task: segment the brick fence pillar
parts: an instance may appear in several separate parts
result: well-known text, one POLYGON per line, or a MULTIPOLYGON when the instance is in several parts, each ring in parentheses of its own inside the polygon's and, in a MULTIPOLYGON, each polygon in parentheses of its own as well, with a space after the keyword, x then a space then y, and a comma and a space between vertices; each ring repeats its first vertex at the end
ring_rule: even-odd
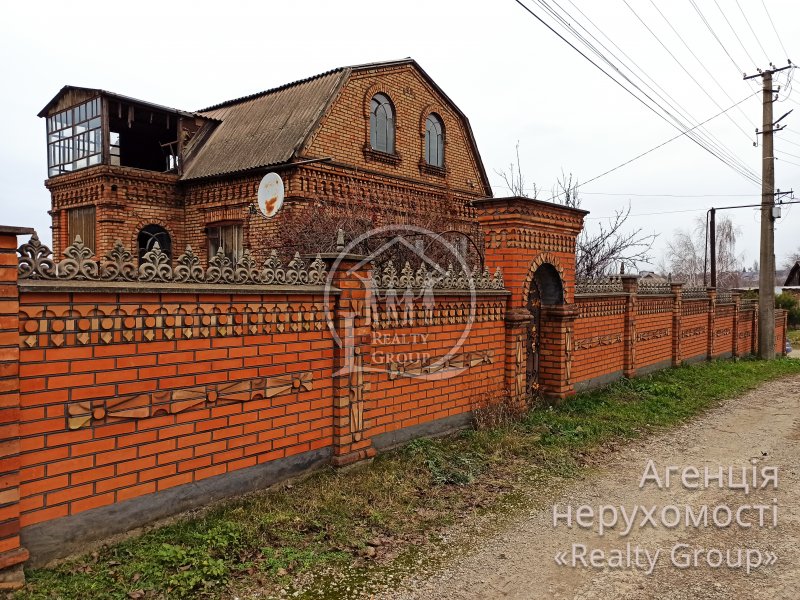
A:
POLYGON ((573 338, 574 322, 579 312, 577 305, 543 305, 541 308, 539 374, 539 381, 544 397, 554 399, 562 399, 574 393, 574 387, 571 374, 572 366, 573 338))
POLYGON ((681 341, 682 337, 682 292, 683 284, 679 283, 670 283, 670 289, 673 297, 672 342, 672 366, 676 367, 680 365, 682 361, 681 341))
POLYGON ((623 291, 626 295, 626 308, 623 340, 624 344, 624 356, 623 375, 628 378, 636 376, 636 332, 638 281, 638 276, 634 275, 621 275, 623 291))
POLYGON ((707 289, 708 303, 708 323, 707 328, 708 332, 707 343, 707 360, 713 359, 715 354, 715 342, 716 334, 715 330, 716 314, 716 299, 717 293, 716 288, 709 287, 707 289))
POLYGON ((505 386, 510 400, 519 406, 523 406, 526 400, 527 392, 527 376, 528 350, 527 345, 532 316, 528 310, 523 308, 509 309, 506 314, 505 325, 505 386))
POLYGON ((19 499, 19 425, 20 405, 19 382, 19 298, 17 282, 17 235, 34 233, 32 229, 0 226, 0 590, 16 589, 25 584, 22 563, 28 559, 28 551, 20 546, 19 499))
POLYGON ((331 316, 338 339, 334 348, 333 417, 333 454, 332 463, 336 466, 344 466, 372 457, 376 454, 371 438, 365 437, 366 425, 363 418, 367 393, 370 389, 370 374, 364 369, 364 365, 369 365, 371 352, 371 316, 366 282, 368 278, 370 266, 364 256, 329 254, 322 257, 330 268, 335 268, 330 278, 333 286, 340 290, 331 316))
POLYGON ((759 306, 757 302, 753 302, 752 305, 752 321, 751 332, 752 330, 750 353, 752 355, 757 355, 759 331, 758 325, 759 323, 759 306))
POLYGON ((739 324, 741 293, 732 293, 731 296, 734 307, 733 318, 732 337, 733 341, 732 346, 732 358, 737 359, 739 356, 739 333, 740 329, 739 324))

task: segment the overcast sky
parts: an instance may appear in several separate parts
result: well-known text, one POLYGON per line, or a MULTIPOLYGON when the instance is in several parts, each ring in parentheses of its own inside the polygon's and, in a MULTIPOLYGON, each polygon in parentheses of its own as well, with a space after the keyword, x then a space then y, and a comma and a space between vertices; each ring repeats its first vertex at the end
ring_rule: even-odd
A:
MULTIPOLYGON (((0 145, 0 223, 36 227, 44 241, 50 239, 49 194, 42 184, 46 176, 45 123, 35 115, 64 84, 95 87, 190 111, 341 66, 411 56, 421 65, 469 117, 496 196, 507 194, 494 170, 507 169, 519 140, 523 172, 530 187, 536 183, 544 200, 563 169, 586 181, 673 137, 678 132, 591 65, 512 0, 405 0, 401 2, 298 0, 291 2, 152 2, 141 0, 131 4, 85 1, 79 4, 34 2, 5 4, 0 22, 0 77, 4 90, 0 102, 5 142, 0 145)), ((787 52, 781 46, 760 0, 694 0, 720 41, 716 41, 688 0, 624 0, 552 0, 546 4, 567 9, 576 28, 581 23, 633 68, 633 61, 682 108, 700 123, 751 95, 747 102, 708 123, 708 132, 760 177, 762 149, 753 147, 756 127, 761 127, 760 79, 748 86, 736 67, 751 73, 771 62, 784 65, 788 55, 800 63, 800 6, 796 0, 764 0, 787 52)), ((656 256, 676 229, 688 227, 710 207, 760 202, 760 188, 684 137, 580 188, 584 206, 597 220, 632 202, 631 224, 659 234, 656 256)), ((783 121, 789 126, 776 139, 776 188, 791 189, 800 173, 800 109, 783 121)), ((785 209, 776 229, 776 254, 779 266, 789 252, 800 246, 800 208, 785 209)), ((758 258, 758 215, 750 208, 730 212, 742 233, 740 248, 748 265, 758 258)), ((800 85, 775 105, 775 118, 800 105, 800 85)), ((525 0, 538 15, 547 15, 539 3, 525 0)))

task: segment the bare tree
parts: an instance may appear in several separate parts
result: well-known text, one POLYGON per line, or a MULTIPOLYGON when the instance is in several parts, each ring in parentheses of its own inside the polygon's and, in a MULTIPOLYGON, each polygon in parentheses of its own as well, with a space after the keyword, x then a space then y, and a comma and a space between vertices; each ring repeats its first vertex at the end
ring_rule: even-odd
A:
MULTIPOLYGON (((626 208, 617 209, 612 217, 600 221, 593 230, 583 229, 576 241, 576 274, 578 279, 590 279, 609 274, 624 266, 630 271, 636 270, 638 262, 651 262, 651 250, 657 234, 646 234, 642 228, 631 228, 626 225, 632 208, 629 203, 626 208)), ((557 203, 574 208, 580 208, 582 202, 578 193, 579 184, 572 174, 566 175, 563 171, 554 188, 552 196, 557 203)))
MULTIPOLYGON (((663 262, 675 278, 696 286, 702 285, 704 278, 709 281, 707 270, 710 260, 706 261, 706 221, 700 217, 695 220, 693 229, 677 230, 674 234, 673 239, 667 242, 667 249, 663 262)), ((717 287, 728 288, 738 285, 743 265, 743 256, 736 251, 736 244, 740 231, 726 215, 716 221, 717 257, 717 287)))
MULTIPOLYGON (((530 197, 525 187, 525 178, 521 171, 521 164, 519 150, 520 144, 517 140, 516 149, 516 164, 510 162, 508 171, 500 170, 495 169, 495 173, 501 177, 505 183, 508 190, 511 196, 530 197)), ((532 189, 533 193, 533 198, 537 198, 538 190, 535 182, 532 189)))
POLYGON ((800 262, 800 246, 797 250, 787 256, 785 266, 786 268, 790 269, 798 262, 800 262))

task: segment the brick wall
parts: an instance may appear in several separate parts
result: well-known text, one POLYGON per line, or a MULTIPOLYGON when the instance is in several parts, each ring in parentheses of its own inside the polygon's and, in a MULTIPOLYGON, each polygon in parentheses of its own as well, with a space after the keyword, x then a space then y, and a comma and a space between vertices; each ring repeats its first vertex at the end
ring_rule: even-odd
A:
POLYGON ((332 444, 332 391, 333 348, 320 295, 120 292, 39 292, 29 287, 20 295, 20 353, 21 521, 22 527, 88 510, 332 444))
MULTIPOLYGON (((629 364, 629 375, 642 374, 657 368, 713 358, 756 354, 757 346, 757 304, 741 301, 735 293, 731 301, 716 302, 716 292, 709 290, 706 298, 691 297, 683 298, 680 284, 672 284, 672 295, 636 295, 635 333, 628 349, 625 344, 625 333, 633 316, 627 311, 629 294, 588 294, 575 296, 579 312, 574 325, 575 337, 571 372, 575 387, 581 389, 606 383, 621 376, 629 364)), ((784 355, 786 311, 776 310, 776 352, 784 355)))
POLYGON ((438 297, 429 317, 420 306, 411 316, 398 315, 394 318, 386 314, 386 306, 381 304, 378 317, 372 323, 372 341, 367 365, 372 371, 364 411, 365 436, 374 437, 401 429, 468 413, 479 403, 491 402, 504 395, 504 359, 505 343, 503 325, 505 310, 505 294, 478 297, 472 307, 469 296, 438 297))
POLYGON ((195 284, 26 280, 18 283, 13 243, 9 243, 8 289, 20 296, 4 307, 14 319, 0 322, 5 326, 1 390, 8 390, 14 431, 2 429, 7 450, 14 455, 6 481, 20 490, 6 511, 10 524, 3 548, 22 553, 30 549, 34 565, 81 547, 85 542, 131 528, 216 498, 262 487, 321 461, 342 465, 373 455, 377 449, 417 436, 466 425, 476 404, 500 399, 504 392, 504 316, 507 291, 480 291, 472 303, 465 293, 436 294, 434 305, 399 315, 382 303, 375 313, 365 310, 363 285, 358 275, 336 274, 330 297, 323 286, 248 286, 195 284), (355 348, 363 363, 349 364, 348 352, 355 348), (337 344, 333 331, 354 344, 337 344), (341 371, 348 364, 357 370, 341 371))

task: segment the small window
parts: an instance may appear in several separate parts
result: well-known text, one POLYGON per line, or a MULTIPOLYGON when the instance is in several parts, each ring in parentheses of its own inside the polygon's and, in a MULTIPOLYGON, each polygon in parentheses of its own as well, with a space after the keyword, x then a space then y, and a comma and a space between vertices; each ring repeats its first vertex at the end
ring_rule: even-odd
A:
POLYGON ((425 159, 427 164, 433 166, 440 167, 444 166, 443 126, 440 118, 434 114, 430 114, 426 120, 425 143, 425 159))
POLYGON ((383 94, 376 94, 371 101, 370 126, 370 134, 371 146, 373 150, 390 154, 395 154, 395 125, 394 110, 388 97, 383 94))
POLYGON ((139 262, 141 263, 145 254, 153 249, 157 242, 162 252, 171 260, 172 256, 171 247, 171 239, 169 234, 166 229, 158 225, 151 224, 146 226, 139 232, 137 241, 138 243, 138 250, 139 262))
POLYGON ((85 247, 95 251, 95 229, 96 215, 95 206, 86 206, 68 210, 67 214, 68 218, 67 229, 67 241, 68 245, 74 244, 76 236, 80 236, 85 247))
POLYGON ((221 247, 224 255, 234 264, 239 260, 243 252, 243 228, 241 224, 221 224, 208 226, 207 231, 209 255, 209 259, 216 255, 221 247))

